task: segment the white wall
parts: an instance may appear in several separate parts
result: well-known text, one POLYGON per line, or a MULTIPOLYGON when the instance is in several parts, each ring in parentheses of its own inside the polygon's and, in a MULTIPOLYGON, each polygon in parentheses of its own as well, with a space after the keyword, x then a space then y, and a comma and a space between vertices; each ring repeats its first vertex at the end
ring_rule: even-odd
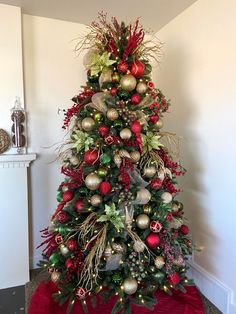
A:
POLYGON ((29 150, 38 154, 38 157, 32 169, 32 180, 31 201, 32 207, 30 211, 31 239, 30 238, 32 263, 33 267, 36 267, 38 261, 41 257, 41 250, 36 250, 37 245, 42 242, 38 231, 48 226, 50 217, 56 207, 56 192, 59 185, 63 178, 60 174, 60 164, 56 162, 52 163, 56 157, 55 149, 58 145, 51 148, 45 148, 62 141, 66 132, 61 129, 63 114, 58 115, 58 109, 67 108, 73 104, 70 100, 79 90, 81 85, 85 82, 86 74, 82 66, 82 57, 77 57, 73 51, 75 44, 74 40, 80 33, 85 31, 85 26, 79 24, 51 19, 27 15, 23 15, 23 42, 24 64, 25 92, 25 99, 29 120, 28 128, 29 138, 29 150))
MULTIPOLYGON (((191 221, 193 234, 197 243, 202 249, 201 253, 195 253, 194 265, 207 276, 213 280, 215 285, 224 288, 229 292, 233 290, 236 296, 236 286, 235 267, 236 263, 235 236, 236 207, 235 202, 235 177, 236 143, 235 139, 236 127, 235 119, 236 111, 236 93, 235 82, 236 64, 235 60, 236 52, 236 39, 235 35, 236 25, 235 13, 236 9, 236 2, 232 0, 199 0, 160 30, 157 35, 161 41, 165 42, 163 59, 161 65, 157 70, 156 81, 165 94, 172 100, 171 112, 165 120, 165 129, 174 131, 184 137, 183 146, 183 162, 188 172, 182 183, 184 192, 182 197, 184 201, 187 214, 191 221)), ((217 299, 213 292, 208 291, 208 296, 217 304, 217 299)), ((221 310, 226 314, 226 308, 221 310)), ((235 307, 231 313, 236 313, 235 307)))

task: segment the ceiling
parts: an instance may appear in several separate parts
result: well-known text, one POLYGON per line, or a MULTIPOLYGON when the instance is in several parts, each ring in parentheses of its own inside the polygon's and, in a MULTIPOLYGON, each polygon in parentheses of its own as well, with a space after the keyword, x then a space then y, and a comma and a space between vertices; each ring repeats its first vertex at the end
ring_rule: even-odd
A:
POLYGON ((103 10, 112 16, 116 16, 120 20, 128 22, 133 20, 138 17, 142 17, 141 22, 146 29, 150 29, 156 32, 162 27, 197 0, 148 0, 144 1, 132 0, 89 0, 85 1, 75 0, 0 0, 0 3, 19 6, 22 8, 22 12, 26 14, 58 19, 85 24, 89 24, 92 20, 96 19, 97 13, 103 10))

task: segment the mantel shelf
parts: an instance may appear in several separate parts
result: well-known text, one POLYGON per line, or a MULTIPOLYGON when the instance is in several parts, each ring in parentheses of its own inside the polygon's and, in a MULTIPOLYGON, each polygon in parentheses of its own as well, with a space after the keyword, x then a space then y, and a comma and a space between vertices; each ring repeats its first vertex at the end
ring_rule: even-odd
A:
POLYGON ((30 154, 8 154, 0 155, 0 168, 24 168, 29 167, 30 162, 31 162, 36 159, 36 154, 32 153, 30 154))

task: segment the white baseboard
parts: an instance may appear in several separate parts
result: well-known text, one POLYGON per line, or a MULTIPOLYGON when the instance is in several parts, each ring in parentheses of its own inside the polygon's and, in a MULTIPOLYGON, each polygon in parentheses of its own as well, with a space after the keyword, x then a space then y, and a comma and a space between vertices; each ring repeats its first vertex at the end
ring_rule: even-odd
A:
POLYGON ((189 264, 190 268, 189 273, 189 277, 194 279, 196 285, 204 296, 205 296, 224 314, 236 314, 236 306, 233 302, 233 298, 234 296, 233 291, 201 267, 194 262, 192 260, 189 264))

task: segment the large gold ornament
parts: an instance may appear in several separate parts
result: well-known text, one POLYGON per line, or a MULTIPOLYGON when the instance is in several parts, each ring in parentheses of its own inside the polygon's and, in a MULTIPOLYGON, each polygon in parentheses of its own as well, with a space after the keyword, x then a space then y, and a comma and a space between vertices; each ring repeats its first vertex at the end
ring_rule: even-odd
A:
POLYGON ((102 197, 100 195, 96 194, 95 194, 91 197, 90 201, 91 205, 97 207, 98 205, 99 207, 102 202, 102 197))
POLYGON ((107 118, 111 121, 112 121, 116 120, 119 116, 119 114, 117 110, 113 108, 111 108, 107 110, 107 118))
POLYGON ((131 277, 129 277, 125 279, 122 285, 125 293, 129 295, 130 295, 134 294, 137 290, 138 286, 137 280, 131 277))
POLYGON ((148 203, 151 199, 151 193, 145 188, 139 188, 141 189, 137 192, 137 196, 135 202, 137 204, 141 204, 139 205, 143 204, 144 205, 148 203))
POLYGON ((139 228, 143 230, 144 229, 148 228, 150 223, 150 219, 148 215, 144 214, 140 214, 136 219, 136 223, 138 227, 139 228))
POLYGON ((161 129, 164 125, 163 121, 164 120, 160 119, 154 124, 154 126, 157 130, 161 129))
POLYGON ((147 86, 145 82, 139 82, 136 87, 136 91, 141 94, 146 93, 147 89, 147 86))
POLYGON ((132 133, 130 129, 126 128, 125 128, 121 130, 120 133, 120 137, 123 139, 130 139, 132 135, 132 133))
POLYGON ((163 268, 163 267, 165 264, 164 258, 161 256, 157 256, 155 259, 155 265, 157 269, 159 269, 163 268))
POLYGON ((144 176, 148 178, 150 178, 154 177, 154 176, 156 173, 156 167, 154 166, 148 166, 150 167, 146 167, 144 170, 144 176))
POLYGON ((140 155, 139 151, 133 151, 131 152, 130 153, 131 160, 133 163, 137 163, 140 159, 141 155, 140 155))
POLYGON ((127 74, 125 75, 121 78, 120 83, 122 89, 130 92, 134 90, 136 86, 137 82, 135 77, 134 76, 130 74, 127 74))
POLYGON ((145 248, 145 244, 141 241, 135 241, 134 245, 133 246, 134 251, 138 253, 139 253, 143 252, 145 248))
POLYGON ((101 179, 98 175, 94 173, 90 173, 85 179, 85 185, 91 190, 95 190, 99 187, 99 183, 100 184, 102 180, 101 179))
POLYGON ((79 163, 79 159, 75 156, 71 156, 70 159, 70 163, 73 165, 78 165, 79 163))
POLYGON ((168 192, 164 192, 161 196, 162 202, 166 204, 171 202, 172 200, 172 195, 168 192))
POLYGON ((88 117, 87 117, 83 119, 82 122, 82 127, 85 131, 89 132, 90 131, 94 128, 95 124, 95 122, 92 118, 88 117))

